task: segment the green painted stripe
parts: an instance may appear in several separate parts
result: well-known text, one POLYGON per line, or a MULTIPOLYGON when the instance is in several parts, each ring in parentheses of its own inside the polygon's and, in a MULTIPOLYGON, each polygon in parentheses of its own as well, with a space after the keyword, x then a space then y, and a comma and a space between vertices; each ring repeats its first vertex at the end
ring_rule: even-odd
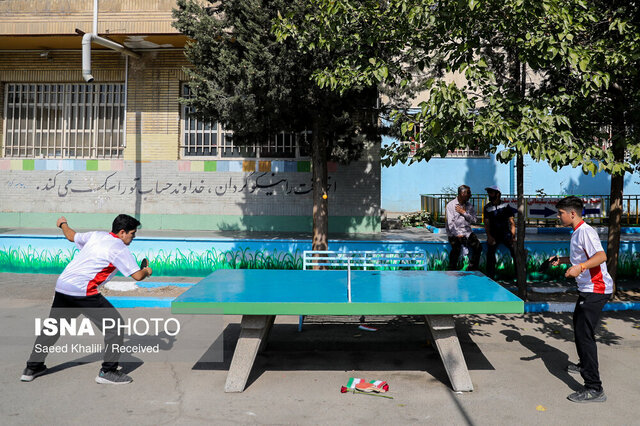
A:
POLYGON ((35 160, 31 159, 24 159, 23 162, 23 170, 34 170, 35 168, 35 160))
POLYGON ((89 171, 97 171, 98 169, 98 160, 86 160, 86 170, 89 171))
MULTIPOLYGON (((124 206, 121 212, 133 215, 141 221, 143 229, 158 230, 225 230, 258 231, 310 232, 312 228, 312 216, 266 216, 214 215, 196 215, 148 214, 136 215, 124 206)), ((113 220, 120 212, 108 213, 74 213, 0 212, 0 227, 15 228, 49 228, 55 225, 56 219, 64 215, 75 228, 84 229, 110 229, 113 220)), ((329 221, 329 231, 337 233, 371 233, 380 231, 380 217, 362 216, 330 216, 329 221)))
POLYGON ((524 313, 524 302, 520 301, 506 302, 461 302, 443 303, 439 302, 425 303, 273 303, 234 303, 178 302, 174 301, 170 306, 173 314, 219 314, 221 310, 224 314, 241 315, 432 315, 445 314, 449 315, 460 314, 517 314, 524 313))

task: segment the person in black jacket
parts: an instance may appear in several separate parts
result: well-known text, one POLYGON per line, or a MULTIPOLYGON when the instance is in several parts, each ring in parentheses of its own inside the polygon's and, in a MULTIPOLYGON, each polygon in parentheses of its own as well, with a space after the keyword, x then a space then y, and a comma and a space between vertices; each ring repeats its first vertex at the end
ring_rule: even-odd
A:
POLYGON ((486 189, 490 201, 484 206, 484 224, 487 237, 487 247, 486 275, 493 279, 495 278, 496 258, 496 252, 499 244, 503 244, 510 252, 515 265, 516 257, 514 247, 516 235, 514 216, 513 210, 507 203, 503 203, 501 199, 501 191, 497 185, 484 188, 486 189))

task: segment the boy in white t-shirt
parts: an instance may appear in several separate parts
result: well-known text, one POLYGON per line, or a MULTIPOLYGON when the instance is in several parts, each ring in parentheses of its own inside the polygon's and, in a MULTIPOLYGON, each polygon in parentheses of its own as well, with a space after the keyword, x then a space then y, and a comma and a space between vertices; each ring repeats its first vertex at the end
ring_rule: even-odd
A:
MULTIPOLYGON (((98 292, 98 286, 110 280, 118 269, 124 276, 130 276, 138 281, 142 280, 152 275, 152 269, 146 265, 146 258, 141 268, 128 248, 141 222, 130 216, 122 214, 116 217, 112 225, 112 232, 97 232, 78 233, 68 226, 66 218, 62 217, 57 220, 57 226, 61 229, 68 240, 75 243, 79 251, 57 279, 54 298, 49 316, 60 324, 60 319, 71 319, 81 314, 88 318, 100 328, 106 318, 118 324, 123 318, 107 299, 98 292)), ((124 337, 112 329, 108 329, 105 333, 104 361, 95 381, 101 384, 125 384, 133 381, 130 377, 118 369, 119 352, 111 350, 114 345, 121 345, 124 337)), ((47 352, 40 349, 53 346, 60 336, 59 332, 51 336, 41 333, 36 339, 33 350, 20 381, 29 382, 46 372, 47 368, 44 363, 47 352)))
POLYGON ((598 325, 603 307, 611 296, 613 289, 613 280, 608 272, 606 262, 607 258, 596 231, 582 220, 582 214, 584 205, 581 199, 572 195, 559 201, 556 205, 559 219, 564 226, 571 226, 573 230, 570 246, 570 256, 558 258, 554 257, 550 258, 551 265, 566 264, 572 265, 566 272, 565 276, 575 278, 578 286, 579 296, 575 309, 573 318, 575 341, 580 363, 569 365, 567 369, 570 373, 580 373, 585 383, 585 388, 568 396, 569 401, 582 403, 589 402, 605 402, 606 398, 599 375, 595 331, 598 325))

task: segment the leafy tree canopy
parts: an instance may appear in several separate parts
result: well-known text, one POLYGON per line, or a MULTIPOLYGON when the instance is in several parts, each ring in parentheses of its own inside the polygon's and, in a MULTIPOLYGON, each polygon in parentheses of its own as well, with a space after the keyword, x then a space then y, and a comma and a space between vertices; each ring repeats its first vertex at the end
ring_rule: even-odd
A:
POLYGON ((358 158, 362 151, 364 140, 375 137, 377 132, 375 107, 377 92, 375 84, 358 84, 339 93, 316 85, 311 77, 314 70, 327 67, 342 50, 309 52, 292 41, 279 43, 272 31, 273 22, 282 12, 296 22, 302 20, 309 6, 304 2, 291 2, 284 0, 233 0, 211 1, 209 8, 194 0, 178 0, 174 15, 174 26, 193 40, 186 46, 186 54, 193 67, 186 69, 192 96, 181 101, 194 108, 195 114, 202 119, 218 122, 234 132, 233 136, 235 144, 248 144, 265 142, 267 136, 284 131, 301 135, 303 154, 309 154, 311 141, 307 131, 320 132, 327 144, 330 157, 345 162, 358 158))
POLYGON ((625 1, 543 0, 312 0, 315 12, 307 14, 303 23, 284 18, 277 31, 282 39, 292 38, 302 45, 314 47, 317 52, 343 51, 332 64, 315 69, 314 78, 321 87, 329 87, 340 92, 355 86, 377 82, 399 93, 425 91, 430 95, 414 112, 398 107, 392 117, 406 139, 414 135, 423 145, 409 161, 407 145, 395 144, 385 149, 385 163, 427 160, 455 148, 476 147, 497 153, 500 160, 508 161, 519 152, 547 162, 555 169, 565 165, 582 166, 584 172, 624 173, 640 160, 640 147, 637 130, 640 81, 638 77, 640 28, 638 3, 625 1), (631 154, 622 160, 606 147, 619 141, 631 154), (607 132, 607 127, 622 117, 618 132, 607 132))

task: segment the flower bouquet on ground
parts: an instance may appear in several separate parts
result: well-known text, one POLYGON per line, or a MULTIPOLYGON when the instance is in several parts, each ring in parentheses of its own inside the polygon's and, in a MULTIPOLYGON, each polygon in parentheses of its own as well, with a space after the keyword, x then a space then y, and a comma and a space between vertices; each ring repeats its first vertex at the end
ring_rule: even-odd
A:
POLYGON ((349 392, 354 393, 367 394, 373 396, 378 396, 386 398, 393 399, 393 397, 386 395, 381 395, 389 390, 389 386, 386 381, 376 380, 366 381, 365 379, 355 378, 350 378, 346 386, 341 386, 341 393, 347 393, 349 392))

